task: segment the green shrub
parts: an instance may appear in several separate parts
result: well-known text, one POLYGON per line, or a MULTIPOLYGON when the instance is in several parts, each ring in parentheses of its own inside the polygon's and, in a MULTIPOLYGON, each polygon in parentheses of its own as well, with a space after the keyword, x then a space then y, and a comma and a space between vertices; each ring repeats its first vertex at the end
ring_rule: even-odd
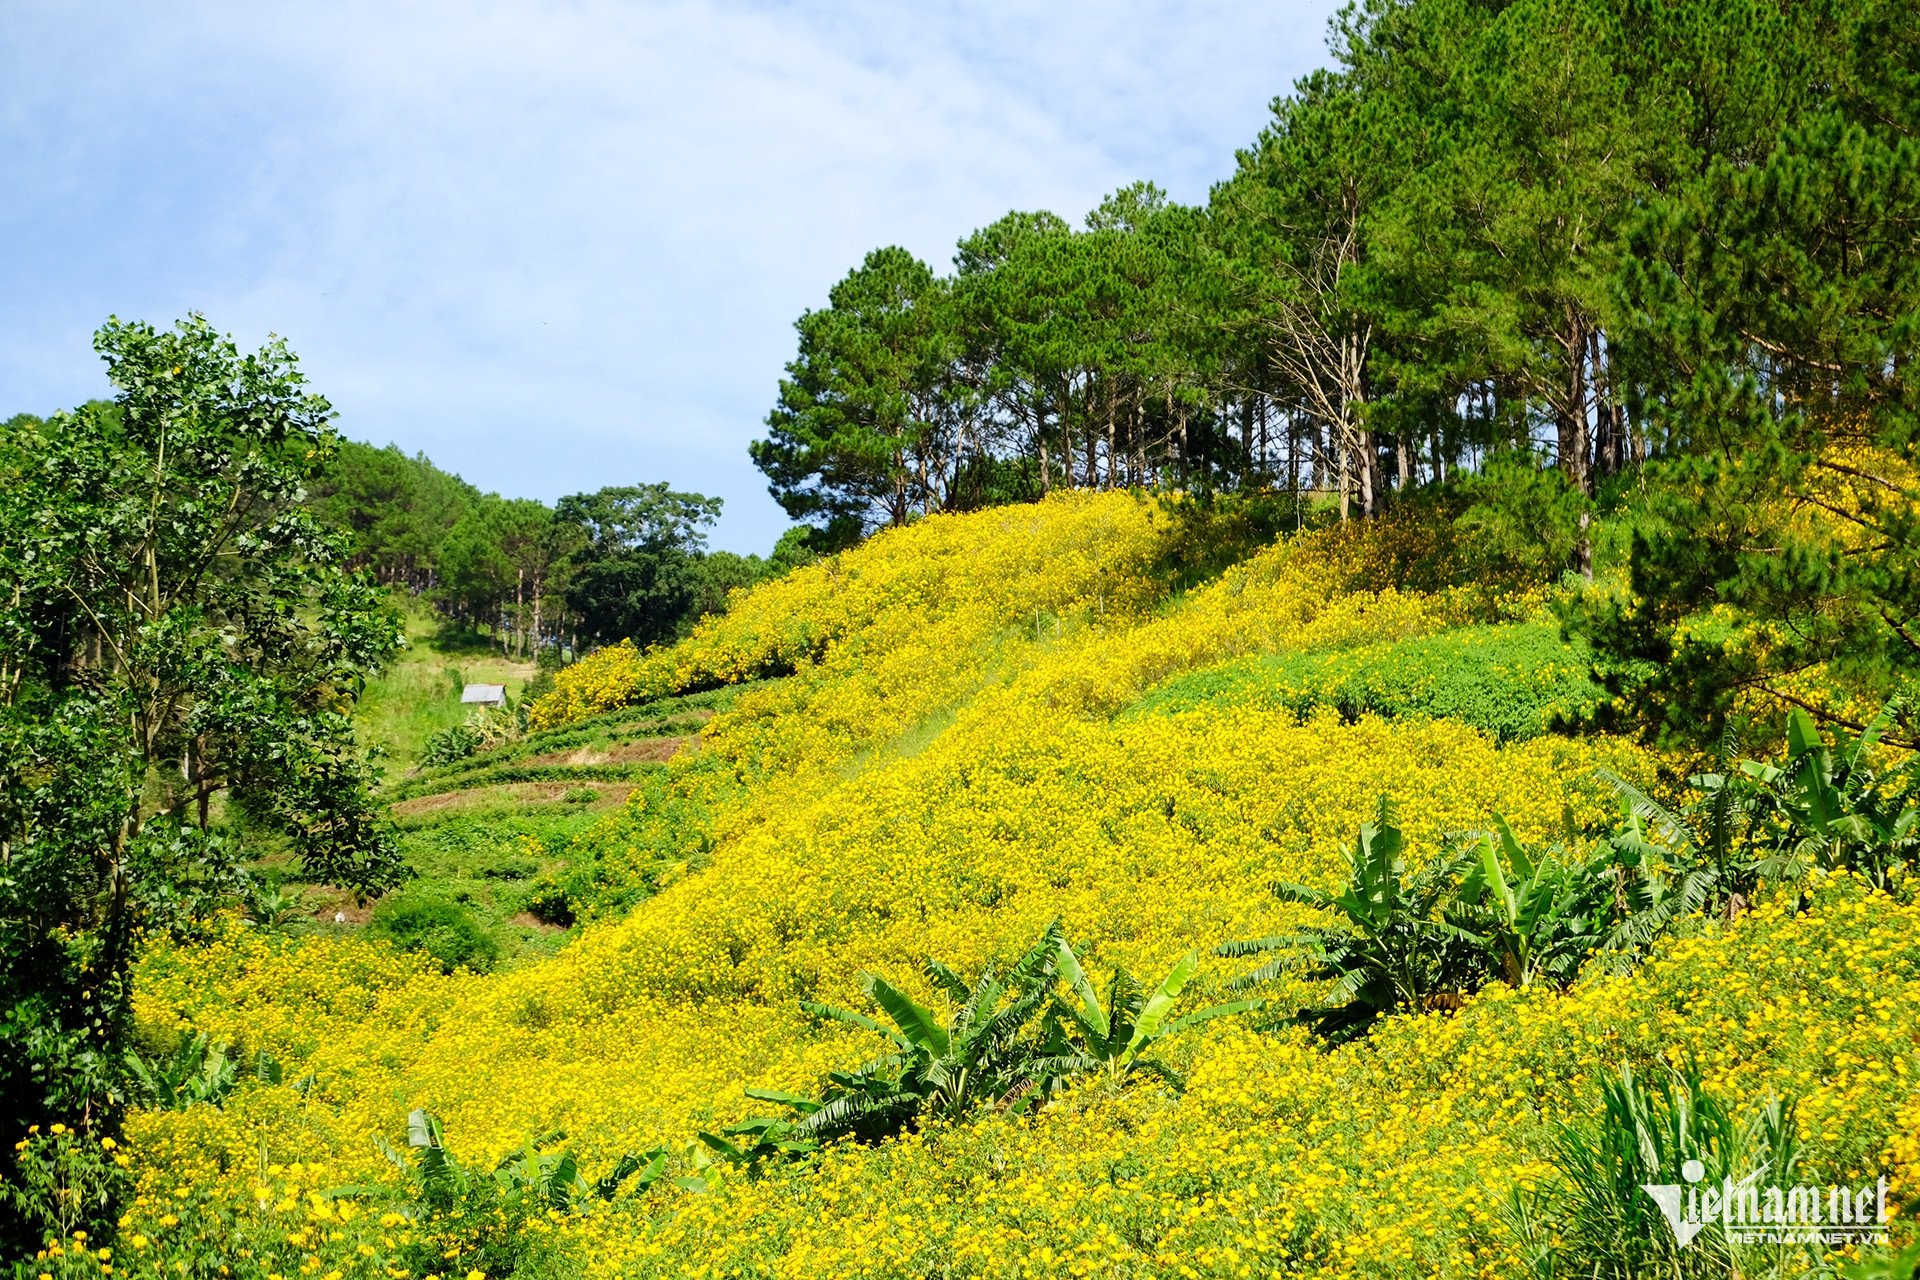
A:
POLYGON ((1588 724, 1605 715, 1605 691, 1593 680, 1586 648, 1562 641, 1555 627, 1539 623, 1467 627, 1435 636, 1329 652, 1297 653, 1241 660, 1179 678, 1149 694, 1135 709, 1137 713, 1161 714, 1215 707, 1242 706, 1288 710, 1303 717, 1319 707, 1331 707, 1350 720, 1368 713, 1390 718, 1417 715, 1458 720, 1506 741, 1529 739, 1550 731, 1588 724))
POLYGON ((568 898, 565 886, 550 876, 543 875, 528 887, 523 903, 524 909, 542 923, 563 927, 571 927, 576 921, 576 914, 568 898))
POLYGON ((447 973, 462 967, 480 973, 490 970, 498 958, 498 944, 467 908, 452 900, 424 895, 402 894, 385 899, 375 910, 370 923, 373 930, 403 950, 418 951, 434 958, 447 973))
POLYGON ((434 734, 427 740, 420 757, 420 767, 430 767, 452 763, 473 756, 479 748, 480 740, 479 734, 465 724, 456 724, 434 734))

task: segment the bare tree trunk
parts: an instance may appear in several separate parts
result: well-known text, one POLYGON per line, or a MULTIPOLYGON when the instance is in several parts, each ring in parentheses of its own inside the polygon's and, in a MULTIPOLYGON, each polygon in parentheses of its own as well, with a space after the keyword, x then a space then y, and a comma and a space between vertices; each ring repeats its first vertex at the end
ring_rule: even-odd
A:
POLYGON ((1358 470, 1360 512, 1363 518, 1373 518, 1379 514, 1379 473, 1378 450, 1372 431, 1356 431, 1355 435, 1359 466, 1358 470))
POLYGON ((1116 409, 1111 392, 1107 395, 1106 424, 1106 450, 1107 454, 1106 487, 1110 490, 1118 488, 1117 475, 1119 456, 1115 446, 1116 431, 1116 409))
POLYGON ((1349 498, 1353 487, 1352 476, 1352 450, 1349 445, 1348 434, 1344 430, 1339 432, 1336 445, 1339 455, 1338 475, 1340 520, 1344 525, 1349 519, 1349 498))
POLYGON ((544 575, 536 574, 533 590, 533 614, 532 623, 534 648, 536 653, 544 637, 542 627, 542 604, 544 592, 544 575))
POLYGON ((1033 409, 1035 438, 1037 442, 1042 492, 1043 497, 1049 495, 1052 485, 1050 461, 1044 409, 1037 396, 1033 409))
POLYGON ((1299 446, 1301 433, 1297 415, 1289 412, 1287 425, 1288 435, 1288 473, 1289 493, 1294 507, 1296 531, 1301 527, 1300 493, 1299 446))
POLYGON ((1613 383, 1611 365, 1600 330, 1596 326, 1589 335, 1597 426, 1597 438, 1595 444, 1596 464, 1601 474, 1615 474, 1621 469, 1625 429, 1624 410, 1613 383))
MULTIPOLYGON (((1555 408, 1561 466, 1570 484, 1589 496, 1593 493, 1592 459, 1592 435, 1589 421, 1590 389, 1588 378, 1588 327, 1585 317, 1570 304, 1567 309, 1568 329, 1562 341, 1568 360, 1564 401, 1555 408)), ((1585 578, 1592 577, 1592 548, 1589 513, 1583 511, 1579 519, 1576 566, 1585 578)))
POLYGON ((1590 401, 1587 374, 1587 328, 1584 317, 1570 304, 1567 309, 1567 328, 1560 341, 1567 357, 1566 382, 1555 408, 1560 465, 1570 484, 1589 495, 1592 491, 1591 460, 1591 434, 1588 415, 1590 401))

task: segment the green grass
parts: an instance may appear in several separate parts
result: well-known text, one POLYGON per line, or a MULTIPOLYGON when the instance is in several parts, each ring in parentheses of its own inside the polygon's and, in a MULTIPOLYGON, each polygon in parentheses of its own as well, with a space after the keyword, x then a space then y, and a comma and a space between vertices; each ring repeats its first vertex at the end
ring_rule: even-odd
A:
POLYGON ((1509 742, 1593 723, 1605 715, 1606 692, 1592 680, 1586 649, 1562 641, 1555 626, 1534 623, 1470 627, 1423 638, 1329 652, 1298 653, 1239 660, 1175 679, 1144 696, 1127 714, 1165 714, 1235 705, 1289 711, 1303 717, 1322 707, 1330 707, 1349 720, 1368 714, 1390 718, 1414 716, 1455 719, 1509 742))
POLYGON ((385 669, 367 682, 355 716, 364 745, 379 750, 389 776, 403 776, 416 765, 427 742, 435 734, 465 721, 472 708, 459 702, 461 690, 465 683, 505 684, 508 699, 515 700, 537 671, 533 663, 510 661, 471 642, 470 638, 447 635, 424 610, 408 609, 405 618, 407 645, 385 669))
MULTIPOLYGON (((426 951, 448 967, 509 968, 537 961, 566 945, 575 914, 617 912, 646 895, 701 847, 688 829, 700 816, 666 790, 664 761, 715 712, 728 706, 746 686, 658 700, 522 738, 447 764, 421 768, 421 754, 431 737, 465 721, 472 709, 458 702, 461 686, 468 682, 503 683, 513 706, 537 672, 533 664, 506 661, 473 637, 449 633, 423 610, 412 609, 406 617, 407 647, 366 688, 356 718, 362 742, 381 751, 385 780, 380 790, 414 879, 370 909, 323 885, 305 889, 313 920, 300 929, 362 928, 403 948, 426 951), (643 820, 632 816, 625 801, 638 788, 659 806, 643 820)), ((269 873, 284 863, 284 855, 269 860, 269 873)))

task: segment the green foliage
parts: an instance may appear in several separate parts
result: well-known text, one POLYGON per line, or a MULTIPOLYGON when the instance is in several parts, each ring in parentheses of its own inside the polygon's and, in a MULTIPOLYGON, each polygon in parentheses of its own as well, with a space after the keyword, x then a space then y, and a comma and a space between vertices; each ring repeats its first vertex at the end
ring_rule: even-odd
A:
POLYGON ((1485 833, 1476 843, 1477 859, 1449 905, 1447 918, 1488 963, 1498 979, 1519 990, 1542 978, 1564 988, 1571 983, 1582 963, 1594 952, 1619 940, 1614 930, 1619 880, 1609 849, 1584 863, 1570 858, 1558 848, 1531 855, 1515 837, 1505 818, 1494 816, 1495 832, 1485 833))
POLYGON ((1275 884, 1272 891, 1282 901, 1329 912, 1341 925, 1311 925, 1293 934, 1226 943, 1217 954, 1234 957, 1280 952, 1281 956, 1235 981, 1243 989, 1301 967, 1311 979, 1333 983, 1318 1007, 1301 1010, 1297 1017, 1318 1035, 1337 1042, 1363 1035, 1380 1016, 1398 1010, 1421 1010, 1433 996, 1458 994, 1456 982, 1464 967, 1458 956, 1472 940, 1438 916, 1455 894, 1457 877, 1469 862, 1465 854, 1454 850, 1410 874, 1404 856, 1404 841, 1387 797, 1381 797, 1374 822, 1364 825, 1347 857, 1348 875, 1338 890, 1329 891, 1288 883, 1275 884))
POLYGON ((407 585, 423 591, 433 577, 443 539, 463 519, 480 496, 472 486, 433 465, 424 455, 409 457, 394 445, 383 449, 344 439, 309 488, 308 505, 325 524, 345 534, 353 563, 371 569, 382 582, 407 585))
POLYGON ((770 1163, 803 1159, 817 1152, 822 1144, 802 1126, 805 1118, 817 1113, 822 1105, 813 1099, 778 1091, 748 1088, 745 1095, 756 1100, 772 1102, 789 1107, 798 1119, 767 1117, 749 1117, 715 1132, 701 1131, 697 1139, 723 1162, 752 1176, 761 1175, 770 1163))
POLYGON ((1685 1278, 1730 1275, 1800 1276, 1815 1259, 1797 1246, 1734 1245, 1717 1222, 1683 1246, 1646 1187, 1650 1185, 1721 1187, 1751 1177, 1780 1188, 1791 1187, 1800 1152, 1791 1100, 1774 1099, 1739 1122, 1704 1085, 1698 1067, 1660 1071, 1650 1087, 1627 1065, 1600 1080, 1601 1112, 1590 1122, 1560 1128, 1552 1158, 1560 1178, 1533 1195, 1516 1192, 1507 1210, 1538 1275, 1574 1274, 1612 1280, 1655 1274, 1685 1278))
POLYGON ((453 1273, 462 1268, 495 1276, 510 1276, 534 1269, 547 1245, 543 1234, 527 1230, 530 1222, 550 1215, 582 1212, 596 1201, 610 1201, 623 1194, 641 1195, 665 1174, 666 1150, 624 1154, 604 1176, 590 1183, 582 1172, 578 1157, 569 1150, 545 1150, 564 1133, 532 1137, 487 1173, 464 1164, 447 1148, 440 1120, 418 1108, 408 1115, 409 1159, 376 1133, 374 1145, 403 1178, 401 1191, 380 1187, 346 1187, 333 1193, 339 1197, 374 1198, 391 1202, 423 1231, 421 1237, 402 1256, 415 1275, 453 1273))
POLYGON ((655 767, 640 777, 626 805, 602 815, 577 837, 561 888, 573 914, 583 919, 622 914, 670 881, 705 864, 715 846, 714 819, 717 809, 741 787, 728 764, 717 758, 696 758, 689 766, 671 770, 655 767))
POLYGON ((1623 800, 1626 818, 1611 838, 1619 864, 1633 873, 1627 892, 1635 897, 1646 927, 1663 927, 1675 916, 1702 908, 1733 916, 1745 908, 1763 880, 1794 882, 1813 869, 1849 871, 1885 888, 1895 868, 1912 865, 1920 851, 1915 825, 1920 822, 1920 765, 1910 758, 1894 768, 1880 769, 1873 763, 1880 736, 1893 719, 1885 710, 1855 739, 1838 732, 1830 745, 1804 713, 1790 716, 1784 759, 1729 762, 1729 739, 1723 738, 1718 770, 1689 779, 1697 795, 1680 813, 1663 806, 1623 780, 1607 775, 1623 800))
POLYGON ((1484 572, 1548 584, 1578 566, 1595 508, 1591 498, 1559 469, 1543 469, 1531 455, 1504 451, 1488 459, 1481 470, 1462 479, 1459 489, 1469 504, 1456 520, 1469 561, 1477 562, 1484 572))
POLYGON ((1920 1272, 1920 1241, 1916 1241, 1897 1251, 1882 1247, 1864 1250, 1859 1260, 1840 1266, 1838 1273, 1843 1280, 1913 1280, 1920 1272))
POLYGON ((1252 1000, 1214 1006, 1175 1019, 1172 1015, 1199 961, 1188 952, 1149 995, 1122 969, 1114 970, 1104 1003, 1097 995, 1058 921, 1003 976, 990 964, 971 985, 938 959, 926 962, 925 977, 950 1003, 946 1018, 884 979, 864 974, 862 985, 887 1022, 844 1008, 807 1002, 802 1007, 818 1018, 880 1035, 890 1043, 890 1051, 852 1070, 832 1072, 819 1098, 750 1087, 748 1097, 783 1105, 791 1113, 785 1118, 754 1117, 699 1139, 728 1162, 758 1173, 768 1161, 804 1158, 834 1140, 876 1141, 928 1120, 956 1120, 984 1107, 1022 1113, 1073 1078, 1094 1071, 1115 1088, 1135 1074, 1151 1075, 1179 1090, 1185 1086, 1177 1072, 1148 1054, 1167 1037, 1196 1024, 1256 1008, 1252 1000), (1064 998, 1055 991, 1061 981, 1068 987, 1064 998))
POLYGON ((1348 856, 1344 883, 1332 891, 1282 883, 1272 888, 1281 901, 1326 912, 1334 922, 1308 925, 1291 934, 1224 944, 1219 955, 1281 954, 1234 982, 1243 989, 1300 969, 1311 979, 1333 984, 1319 1006, 1300 1010, 1295 1019, 1329 1041, 1340 1042, 1364 1035, 1383 1014, 1453 1008, 1492 980, 1523 989, 1544 980, 1564 989, 1572 983, 1584 962, 1602 952, 1630 957, 1703 901, 1697 875, 1673 892, 1661 849, 1643 843, 1632 824, 1582 859, 1561 846, 1527 851, 1498 814, 1492 832, 1451 840, 1433 860, 1410 873, 1390 800, 1382 796, 1374 823, 1363 826, 1348 856))
POLYGON ((753 555, 744 556, 725 551, 708 551, 696 559, 691 603, 679 620, 675 638, 685 636, 702 617, 726 611, 731 593, 749 588, 772 575, 771 563, 753 555))
POLYGON ((1641 383, 1646 409, 1665 437, 1631 556, 1631 594, 1594 599, 1579 618, 1600 648, 1645 665, 1631 691, 1651 713, 1651 727, 1686 738, 1717 734, 1739 689, 1777 687, 1778 676, 1821 664, 1882 692, 1920 668, 1912 621, 1920 611, 1920 580, 1911 572, 1920 532, 1910 471, 1881 462, 1911 458, 1920 392, 1914 357, 1920 278, 1912 268, 1920 207, 1920 146, 1914 132, 1910 42, 1887 34, 1912 28, 1903 6, 1883 0, 1854 6, 1760 7, 1724 16, 1749 30, 1742 40, 1694 46, 1712 71, 1708 102, 1726 94, 1725 127, 1679 136, 1694 149, 1676 182, 1653 194, 1625 229, 1617 288, 1631 322, 1617 335, 1622 359, 1641 383), (1709 601, 1721 616, 1767 629, 1767 646, 1694 633, 1709 601), (1802 522, 1788 496, 1818 503, 1827 519, 1802 522))
POLYGON ((93 1138, 56 1121, 45 1133, 34 1124, 13 1147, 13 1159, 8 1178, 0 1186, 11 1212, 22 1225, 23 1236, 37 1242, 50 1237, 71 1241, 75 1232, 106 1220, 112 1208, 125 1194, 130 1180, 114 1152, 114 1140, 93 1138))
POLYGON ((944 291, 928 268, 903 249, 878 249, 830 291, 828 308, 805 313, 797 323, 800 350, 781 383, 779 403, 768 419, 769 437, 750 446, 754 462, 770 476, 772 493, 792 518, 824 525, 904 525, 912 512, 937 505, 938 497, 925 492, 927 452, 940 450, 933 421, 949 369, 952 340, 944 291))
POLYGON ((1783 762, 1743 761, 1740 768, 1749 792, 1745 808, 1758 828, 1754 842, 1779 850, 1756 867, 1762 877, 1794 879, 1811 869, 1852 871, 1884 889, 1894 867, 1913 863, 1920 850, 1920 761, 1911 757, 1893 769, 1875 769, 1873 758, 1880 739, 1893 722, 1895 707, 1889 705, 1856 738, 1836 729, 1830 746, 1807 715, 1797 710, 1789 716, 1786 754, 1783 762))
POLYGON ((372 930, 403 950, 422 952, 433 959, 447 972, 464 969, 482 973, 492 968, 498 957, 499 945, 463 904, 428 893, 403 892, 386 898, 375 907, 370 923, 372 930))
POLYGON ((1317 1034, 1336 1043, 1363 1034, 1385 1013, 1452 1007, 1491 980, 1522 989, 1541 981, 1569 987, 1585 962, 1603 954, 1626 962, 1703 910, 1732 918, 1743 912, 1763 879, 1794 881, 1811 868, 1849 870, 1882 887, 1916 855, 1915 765, 1910 762, 1883 776, 1867 763, 1878 729, 1830 747, 1803 715, 1792 721, 1785 764, 1751 761, 1692 779, 1698 798, 1677 814, 1615 775, 1601 774, 1622 795, 1622 819, 1584 858, 1561 846, 1529 852, 1497 814, 1490 832, 1451 844, 1411 874, 1387 797, 1347 854, 1347 875, 1334 891, 1277 883, 1273 893, 1284 902, 1317 909, 1333 919, 1289 934, 1224 944, 1218 954, 1236 957, 1279 952, 1279 956, 1235 981, 1246 988, 1297 970, 1332 985, 1321 1004, 1296 1015, 1317 1034))
MULTIPOLYGON (((205 1032, 182 1033, 170 1055, 149 1058, 136 1050, 128 1051, 127 1062, 131 1099, 136 1104, 166 1110, 184 1110, 196 1104, 220 1106, 242 1081, 242 1062, 230 1055, 227 1044, 211 1044, 205 1032)), ((264 1050, 258 1050, 246 1074, 261 1084, 281 1084, 285 1078, 282 1065, 264 1050)))
POLYGON ((561 499, 555 510, 554 519, 579 531, 580 544, 573 554, 567 600, 586 636, 605 644, 628 638, 643 646, 674 639, 683 619, 696 604, 700 578, 699 556, 705 546, 703 529, 719 516, 720 500, 671 490, 664 484, 610 487, 561 499))
POLYGON ((946 1020, 883 978, 866 974, 862 986, 891 1026, 854 1011, 809 1002, 802 1005, 815 1016, 879 1034, 889 1041, 892 1050, 853 1072, 834 1072, 819 1102, 790 1103, 799 1114, 795 1129, 819 1142, 846 1137, 874 1141, 922 1119, 956 1119, 986 1104, 1006 1110, 1024 1107, 1047 1086, 1052 1064, 1033 1028, 1046 1009, 1063 939, 1057 924, 1002 976, 989 964, 971 985, 940 961, 928 961, 926 977, 954 1003, 946 1020))
POLYGON ((1345 651, 1288 654, 1237 661, 1175 679, 1147 696, 1135 707, 1139 713, 1171 713, 1218 706, 1281 707, 1303 717, 1319 707, 1332 707, 1349 720, 1368 714, 1392 717, 1419 715, 1454 719, 1507 741, 1524 740, 1552 730, 1581 726, 1605 718, 1605 691, 1590 677, 1590 661, 1582 645, 1562 642, 1554 628, 1537 623, 1462 628, 1435 636, 1363 646, 1345 651))
MULTIPOLYGON (((246 357, 196 315, 169 332, 111 319, 94 338, 117 398, 14 429, 1 450, 12 473, 0 495, 0 767, 0 965, 0 1096, 9 1133, 32 1121, 83 1117, 97 1135, 113 1132, 132 957, 146 931, 179 924, 209 898, 239 890, 239 845, 209 832, 210 802, 220 792, 254 823, 284 833, 305 875, 369 894, 392 886, 402 874, 390 832, 368 794, 369 769, 352 736, 349 713, 365 672, 392 652, 398 629, 374 586, 346 569, 344 547, 303 508, 304 489, 337 446, 326 400, 310 392, 283 342, 246 357)), ((12 1220, 0 1235, 17 1244, 12 1220)))
POLYGON ((419 763, 422 768, 430 768, 470 758, 479 750, 481 739, 479 733, 467 724, 461 723, 449 726, 429 737, 420 755, 419 763))
POLYGON ((1198 966, 1197 952, 1187 951, 1150 994, 1122 968, 1116 967, 1109 981, 1104 1001, 1100 999, 1065 936, 1056 936, 1058 976, 1067 989, 1068 998, 1054 1000, 1046 1042, 1047 1069, 1058 1077, 1092 1071, 1101 1073, 1111 1085, 1119 1085, 1135 1072, 1154 1075, 1178 1091, 1185 1089, 1182 1077, 1162 1061, 1146 1056, 1164 1039, 1194 1025, 1220 1017, 1236 1015, 1259 1007, 1259 1001, 1246 1000, 1211 1006, 1177 1018, 1172 1017, 1182 993, 1198 966))
POLYGON ((290 889, 275 881, 262 881, 250 877, 243 904, 243 912, 248 921, 263 929, 272 930, 285 929, 306 914, 308 907, 306 900, 298 889, 290 889))

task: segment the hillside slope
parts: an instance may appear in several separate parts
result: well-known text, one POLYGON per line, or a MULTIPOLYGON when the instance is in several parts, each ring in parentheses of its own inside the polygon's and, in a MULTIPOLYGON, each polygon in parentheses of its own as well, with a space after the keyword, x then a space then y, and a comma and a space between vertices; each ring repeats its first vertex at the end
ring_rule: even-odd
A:
MULTIPOLYGON (((1328 1050, 1302 1032, 1224 1018, 1181 1035, 1171 1052, 1190 1087, 1086 1085, 1028 1116, 994 1115, 747 1176, 707 1162, 695 1134, 767 1109, 745 1087, 803 1091, 878 1052, 877 1037, 807 1017, 803 999, 864 1007, 860 974, 888 974, 923 1001, 939 998, 921 966, 936 957, 964 973, 1015 955, 1058 918, 1095 973, 1161 974, 1183 951, 1300 928, 1312 914, 1267 892, 1275 879, 1326 886, 1381 795, 1396 799, 1414 862, 1501 814, 1527 843, 1602 829, 1616 808, 1599 767, 1655 785, 1663 762, 1622 739, 1554 732, 1571 692, 1536 626, 1532 664, 1498 693, 1499 716, 1475 727, 1429 697, 1336 697, 1353 680, 1313 665, 1341 653, 1376 671, 1403 644, 1415 688, 1436 637, 1463 627, 1466 644, 1534 616, 1540 601, 1484 587, 1418 591, 1419 534, 1399 526, 1314 532, 1281 541, 1190 592, 1170 593, 1164 565, 1177 529, 1163 507, 1125 495, 1081 495, 1031 506, 928 520, 757 589, 670 651, 609 650, 569 671, 535 718, 550 727, 656 697, 758 679, 704 726, 702 738, 593 832, 603 883, 650 876, 640 905, 591 923, 553 959, 504 974, 446 974, 358 937, 289 939, 236 925, 210 948, 156 951, 143 967, 138 1010, 149 1035, 185 1025, 279 1056, 304 1083, 242 1088, 222 1108, 140 1114, 132 1127, 145 1200, 131 1220, 145 1234, 242 1231, 261 1251, 345 1274, 383 1274, 393 1243, 315 1191, 385 1176, 370 1135, 399 1140, 414 1106, 441 1116, 450 1148, 485 1167, 532 1136, 564 1130, 591 1173, 628 1150, 666 1146, 673 1175, 701 1178, 545 1222, 557 1267, 610 1276, 1521 1274, 1528 1243, 1498 1208, 1513 1186, 1542 1179, 1558 1122, 1592 1112, 1598 1076, 1622 1063, 1698 1062, 1713 1089, 1742 1107, 1776 1092, 1798 1097, 1806 1178, 1916 1177, 1914 1053, 1920 1038, 1920 910, 1842 877, 1816 885, 1805 912, 1768 904, 1729 925, 1707 922, 1630 973, 1593 971, 1570 991, 1490 989, 1458 1011, 1394 1017, 1361 1042, 1328 1050), (1290 664, 1286 696, 1237 696, 1265 665, 1290 664)), ((1203 1004, 1250 962, 1207 958, 1197 982, 1203 1004)), ((1279 1009, 1310 1004, 1321 986, 1293 978, 1271 993, 1279 1009)))

